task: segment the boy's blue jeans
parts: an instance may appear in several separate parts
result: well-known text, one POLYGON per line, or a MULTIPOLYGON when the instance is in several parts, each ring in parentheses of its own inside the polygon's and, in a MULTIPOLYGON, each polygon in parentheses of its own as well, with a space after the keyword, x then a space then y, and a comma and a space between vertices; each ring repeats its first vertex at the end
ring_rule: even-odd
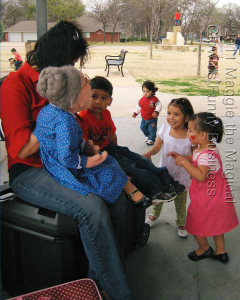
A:
POLYGON ((19 61, 15 61, 14 64, 17 71, 21 66, 23 63, 24 62, 19 61))
POLYGON ((154 142, 156 138, 157 126, 158 118, 151 119, 149 120, 144 120, 143 117, 141 123, 140 128, 146 137, 148 137, 148 139, 153 141, 154 142))
MULTIPOLYGON (((92 194, 84 196, 76 192, 61 185, 51 177, 44 168, 35 168, 33 167, 25 171, 16 177, 12 183, 12 188, 17 195, 22 199, 33 204, 59 213, 67 215, 78 221, 78 226, 85 251, 89 261, 89 267, 96 276, 102 287, 114 300, 135 300, 126 278, 126 274, 124 265, 112 225, 108 207, 102 199, 92 194)), ((115 205, 121 206, 122 201, 126 201, 123 192, 116 202, 109 207, 113 210, 115 205)))
POLYGON ((111 144, 106 147, 102 150, 105 150, 113 157, 117 160, 119 164, 126 174, 132 178, 132 181, 146 196, 151 197, 155 195, 160 192, 163 192, 166 185, 171 184, 174 180, 172 176, 168 172, 167 168, 165 167, 158 168, 148 159, 137 153, 131 151, 126 147, 111 144))

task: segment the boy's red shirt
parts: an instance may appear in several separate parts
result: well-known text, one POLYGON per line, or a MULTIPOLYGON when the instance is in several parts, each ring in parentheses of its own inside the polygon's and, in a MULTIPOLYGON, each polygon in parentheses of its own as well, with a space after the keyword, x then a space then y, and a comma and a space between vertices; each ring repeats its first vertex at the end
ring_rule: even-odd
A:
POLYGON ((16 60, 19 61, 23 62, 23 60, 21 56, 18 52, 17 53, 16 51, 14 55, 16 60))
POLYGON ((100 147, 100 150, 104 148, 108 145, 110 144, 109 138, 116 133, 116 128, 111 117, 111 116, 110 112, 106 109, 106 110, 102 112, 102 120, 99 120, 93 116, 89 110, 88 109, 78 113, 78 114, 81 118, 81 126, 83 130, 85 140, 92 140, 94 143, 100 147))

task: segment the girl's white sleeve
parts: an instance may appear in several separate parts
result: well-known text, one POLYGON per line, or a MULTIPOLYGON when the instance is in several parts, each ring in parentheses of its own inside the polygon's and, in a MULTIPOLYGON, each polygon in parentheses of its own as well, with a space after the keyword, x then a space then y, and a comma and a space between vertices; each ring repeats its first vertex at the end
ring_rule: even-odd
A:
POLYGON ((162 105, 160 101, 158 100, 155 105, 155 111, 159 113, 159 115, 162 109, 162 105))
POLYGON ((141 107, 139 106, 139 102, 138 102, 134 111, 134 113, 139 114, 141 111, 141 107))
POLYGON ((164 123, 159 129, 158 134, 158 135, 161 139, 163 142, 164 138, 164 133, 166 129, 166 127, 164 123))
POLYGON ((209 171, 216 172, 220 169, 220 164, 218 160, 214 155, 210 156, 209 157, 208 153, 202 153, 204 154, 200 154, 200 155, 197 162, 198 166, 201 165, 208 166, 209 170, 209 171))

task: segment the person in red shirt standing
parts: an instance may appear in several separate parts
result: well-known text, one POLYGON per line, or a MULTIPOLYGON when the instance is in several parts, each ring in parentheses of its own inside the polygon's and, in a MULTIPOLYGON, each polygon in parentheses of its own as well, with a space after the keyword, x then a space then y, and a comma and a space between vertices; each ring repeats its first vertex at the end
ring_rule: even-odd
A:
POLYGON ((145 81, 142 86, 143 96, 139 101, 134 112, 132 116, 134 119, 141 111, 142 121, 140 127, 146 138, 145 142, 146 142, 147 145, 153 145, 156 138, 157 126, 158 117, 161 110, 162 109, 162 105, 158 98, 154 95, 158 89, 153 82, 149 81, 145 81))
POLYGON ((180 26, 181 25, 180 20, 181 16, 179 10, 178 8, 174 16, 174 20, 175 26, 180 26))
POLYGON ((17 70, 22 66, 23 62, 23 60, 21 56, 14 47, 13 49, 12 47, 11 52, 14 56, 15 57, 13 62, 16 69, 17 70))

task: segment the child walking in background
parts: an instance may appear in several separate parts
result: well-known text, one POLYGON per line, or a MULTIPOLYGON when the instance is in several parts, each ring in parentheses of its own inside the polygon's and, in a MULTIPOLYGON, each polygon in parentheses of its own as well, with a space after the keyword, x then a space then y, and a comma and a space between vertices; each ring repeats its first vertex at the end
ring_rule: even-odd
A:
MULTIPOLYGON (((159 130, 156 141, 152 149, 144 154, 144 156, 151 160, 152 155, 158 154, 160 150, 162 150, 162 154, 159 166, 165 166, 176 181, 178 181, 188 189, 191 181, 190 177, 186 170, 175 164, 175 160, 166 154, 173 151, 181 153, 183 155, 191 155, 192 146, 187 137, 187 126, 189 119, 193 114, 193 109, 190 101, 186 98, 178 98, 173 100, 168 104, 167 117, 167 123, 162 125, 159 130)), ((184 238, 188 235, 185 229, 186 213, 187 192, 186 190, 174 199, 177 219, 176 218, 177 232, 178 236, 184 238)), ((147 218, 145 222, 149 224, 152 227, 156 222, 160 215, 164 203, 160 203, 154 206, 151 214, 147 218)))
POLYGON ((146 208, 152 204, 152 200, 144 196, 130 181, 120 167, 116 160, 107 154, 107 152, 99 153, 89 157, 84 154, 84 146, 83 133, 81 128, 76 120, 76 113, 88 107, 90 98, 90 89, 89 80, 75 68, 71 66, 65 66, 60 68, 56 67, 49 67, 43 70, 40 74, 37 86, 37 90, 40 95, 50 101, 50 104, 44 107, 39 113, 34 134, 39 142, 40 146, 40 153, 43 164, 48 171, 59 183, 84 195, 91 193, 95 194, 105 199, 107 203, 112 203, 116 201, 123 189, 126 193, 129 199, 139 208, 146 208))
POLYGON ((143 96, 139 101, 134 112, 132 116, 134 119, 140 113, 141 113, 142 119, 141 123, 140 128, 145 136, 145 141, 147 145, 153 145, 155 141, 156 137, 158 117, 162 108, 161 102, 159 100, 155 95, 155 94, 158 89, 153 82, 149 81, 145 81, 142 86, 143 96))
POLYGON ((217 51, 217 47, 212 47, 212 53, 209 57, 208 74, 207 78, 207 82, 210 82, 210 79, 216 79, 219 84, 221 81, 218 76, 218 63, 219 57, 217 51))
POLYGON ((112 101, 113 86, 109 80, 101 76, 97 76, 91 80, 91 96, 89 108, 80 112, 79 115, 82 121, 81 127, 83 128, 85 140, 93 140, 94 144, 98 145, 101 151, 107 151, 109 155, 113 156, 127 175, 131 177, 132 182, 148 197, 155 200, 155 202, 168 202, 174 199, 179 194, 185 190, 185 187, 174 180, 165 167, 157 168, 151 161, 139 154, 131 151, 128 148, 117 145, 117 141, 116 128, 112 119, 110 112, 107 107, 111 105, 112 101))
POLYGON ((221 55, 221 58, 223 58, 224 48, 224 40, 223 36, 220 36, 219 39, 219 47, 221 55))
POLYGON ((177 165, 182 167, 189 173, 192 178, 191 185, 189 190, 190 198, 190 204, 187 213, 186 226, 186 230, 193 235, 199 247, 198 249, 189 253, 188 256, 190 260, 196 261, 207 258, 213 258, 218 260, 223 263, 227 263, 229 259, 227 252, 225 250, 224 233, 234 229, 238 224, 238 219, 236 213, 230 188, 226 178, 223 173, 222 162, 216 144, 221 142, 223 134, 223 125, 222 120, 211 113, 207 112, 204 112, 193 115, 190 119, 188 125, 188 136, 191 143, 199 147, 193 151, 193 156, 183 156, 176 153, 170 153, 175 159, 177 165), (207 237, 213 237, 215 244, 215 253, 209 245, 207 237))

